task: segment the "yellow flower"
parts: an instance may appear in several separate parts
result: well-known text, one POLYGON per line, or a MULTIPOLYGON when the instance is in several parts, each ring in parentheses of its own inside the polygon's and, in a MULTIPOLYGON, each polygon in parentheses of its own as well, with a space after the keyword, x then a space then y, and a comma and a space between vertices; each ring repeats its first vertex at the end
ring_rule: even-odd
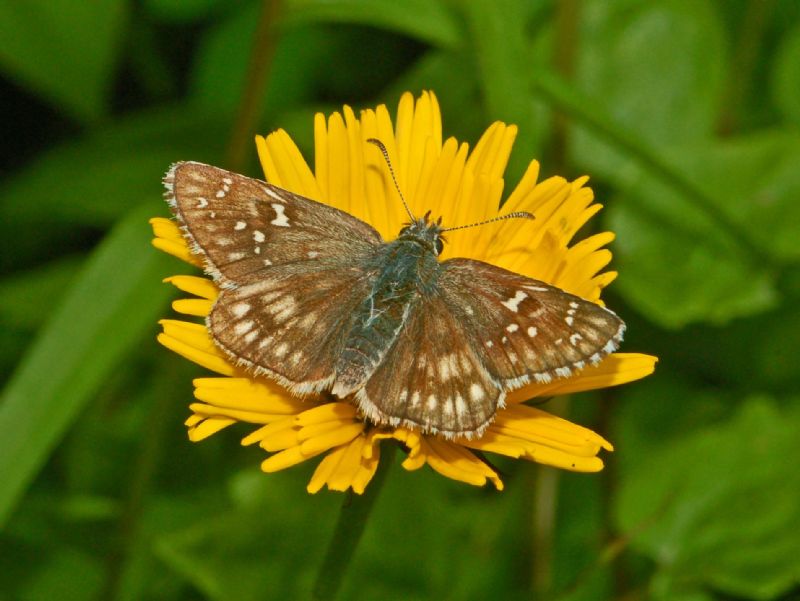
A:
MULTIPOLYGON (((408 92, 401 98, 394 126, 385 105, 361 112, 359 119, 349 107, 328 117, 318 113, 315 118, 315 168, 312 172, 288 134, 283 129, 255 140, 267 182, 336 207, 374 226, 387 241, 395 237, 408 217, 393 187, 382 174, 382 157, 365 140, 376 137, 386 145, 400 186, 414 214, 443 215, 444 227, 470 223, 513 211, 529 211, 536 220, 516 219, 451 233, 441 259, 464 257, 482 260, 553 285, 597 303, 602 289, 614 279, 617 273, 603 270, 612 257, 605 247, 614 237, 611 233, 597 234, 570 246, 572 237, 599 209, 584 177, 571 182, 557 176, 538 182, 539 164, 534 160, 500 210, 505 169, 517 128, 497 121, 484 134, 470 154, 467 144, 449 138, 442 142, 441 117, 435 95, 425 92, 416 100, 408 92)), ((652 374, 656 357, 618 352, 566 379, 527 385, 507 395, 507 404, 480 438, 447 440, 404 428, 377 427, 365 421, 355 406, 324 393, 315 399, 296 399, 273 381, 257 377, 232 364, 214 344, 202 322, 163 319, 161 344, 223 377, 197 378, 188 426, 190 439, 197 442, 238 421, 258 425, 241 443, 258 444, 271 455, 261 464, 265 472, 277 471, 324 454, 307 488, 312 493, 323 488, 363 492, 379 464, 381 440, 392 438, 401 442, 408 455, 401 465, 410 471, 427 465, 446 477, 476 485, 491 481, 498 490, 504 487, 498 473, 470 449, 496 453, 575 471, 592 472, 602 469, 599 449, 613 450, 611 444, 594 432, 522 403, 528 399, 619 385, 652 374)), ((219 291, 215 284, 202 276, 178 275, 166 280, 192 297, 174 301, 173 309, 188 316, 206 317, 219 291)), ((156 247, 202 268, 201 260, 190 251, 175 222, 157 217, 152 220, 156 247)))

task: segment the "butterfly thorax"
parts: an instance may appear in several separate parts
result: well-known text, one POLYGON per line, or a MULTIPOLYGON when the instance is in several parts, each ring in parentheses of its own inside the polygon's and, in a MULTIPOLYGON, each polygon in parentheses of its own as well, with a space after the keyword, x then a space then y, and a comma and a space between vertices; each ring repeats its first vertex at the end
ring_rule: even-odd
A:
POLYGON ((440 254, 443 246, 442 229, 439 222, 433 222, 428 220, 428 213, 423 218, 417 219, 402 228, 397 240, 403 240, 413 242, 428 250, 436 256, 440 254))
POLYGON ((356 310, 355 324, 346 341, 345 348, 337 365, 337 389, 339 393, 362 386, 381 362, 401 331, 411 309, 422 299, 434 292, 442 268, 437 258, 437 244, 441 239, 438 225, 420 220, 404 228, 397 239, 382 246, 369 261, 369 272, 372 278, 369 295, 356 310))

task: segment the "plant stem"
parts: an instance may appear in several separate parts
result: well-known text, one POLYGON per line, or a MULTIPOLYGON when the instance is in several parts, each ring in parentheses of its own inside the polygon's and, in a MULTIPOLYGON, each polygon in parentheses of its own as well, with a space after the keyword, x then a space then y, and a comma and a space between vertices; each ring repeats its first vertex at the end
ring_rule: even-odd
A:
POLYGON ((384 445, 378 470, 362 495, 358 495, 349 491, 344 499, 336 526, 312 590, 312 600, 322 601, 335 599, 359 543, 376 500, 384 483, 388 469, 394 458, 394 444, 384 445))
POLYGON ((281 10, 281 0, 264 0, 255 34, 243 91, 237 114, 233 124, 226 154, 226 166, 233 171, 241 171, 245 164, 246 150, 257 123, 266 86, 266 82, 274 53, 275 43, 274 27, 281 10))

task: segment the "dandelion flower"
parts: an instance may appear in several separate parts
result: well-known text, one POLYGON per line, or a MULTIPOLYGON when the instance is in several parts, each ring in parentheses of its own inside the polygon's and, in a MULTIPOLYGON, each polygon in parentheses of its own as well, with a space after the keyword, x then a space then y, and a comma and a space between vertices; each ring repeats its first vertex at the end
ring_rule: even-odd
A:
MULTIPOLYGON (((544 282, 601 305, 600 292, 617 276, 614 271, 604 271, 612 256, 605 246, 613 240, 613 233, 601 233, 572 244, 576 232, 600 209, 584 177, 570 182, 558 176, 539 181, 539 164, 534 160, 505 202, 503 173, 518 129, 500 122, 492 124, 472 150, 453 138, 442 139, 441 117, 435 95, 424 92, 417 100, 408 92, 401 97, 394 125, 385 106, 362 111, 359 117, 347 106, 342 113, 315 116, 315 164, 313 172, 288 134, 282 129, 255 140, 267 182, 344 211, 373 226, 387 242, 395 238, 408 217, 379 155, 367 141, 375 137, 386 146, 399 184, 413 214, 444 215, 447 225, 470 224, 515 211, 532 212, 536 220, 511 219, 451 234, 439 260, 458 257, 480 260, 544 282)), ((199 441, 238 421, 255 427, 242 441, 243 445, 257 444, 270 454, 260 465, 265 472, 275 472, 324 454, 306 488, 313 493, 323 488, 362 493, 377 469, 384 439, 399 441, 406 453, 402 466, 411 471, 427 465, 444 476, 471 484, 504 487, 498 473, 474 451, 494 453, 583 473, 602 470, 601 449, 612 450, 611 443, 590 430, 525 404, 525 400, 613 386, 639 379, 653 372, 656 357, 632 353, 612 353, 601 362, 554 381, 529 383, 510 393, 492 422, 475 437, 446 438, 405 426, 391 427, 372 423, 351 403, 325 392, 298 399, 275 381, 238 366, 219 349, 200 320, 209 314, 220 290, 212 280, 194 275, 176 275, 166 280, 189 296, 175 301, 172 308, 188 318, 163 320, 159 341, 168 348, 219 375, 196 379, 191 415, 187 421, 190 440, 199 441)), ((204 263, 188 244, 174 220, 153 218, 154 247, 201 268, 204 263)))

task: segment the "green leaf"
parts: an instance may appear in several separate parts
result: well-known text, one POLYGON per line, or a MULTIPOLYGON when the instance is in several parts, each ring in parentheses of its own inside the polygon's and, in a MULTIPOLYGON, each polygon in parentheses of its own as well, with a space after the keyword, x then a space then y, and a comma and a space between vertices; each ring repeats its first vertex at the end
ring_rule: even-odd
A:
MULTIPOLYGON (((717 12, 708 0, 671 0, 656 3, 627 0, 602 0, 584 4, 576 73, 576 87, 609 112, 614 121, 634 132, 645 141, 662 148, 709 138, 714 132, 718 101, 724 82, 725 42, 717 12)), ((628 176, 631 168, 628 158, 588 131, 576 128, 571 145, 574 160, 590 172, 618 181, 628 176)))
POLYGON ((47 317, 54 298, 61 297, 74 278, 79 268, 79 260, 76 256, 55 261, 36 269, 32 269, 0 281, 0 322, 6 327, 12 327, 16 329, 33 330, 40 326, 47 317))
POLYGON ((800 473, 789 459, 800 454, 800 440, 796 435, 800 422, 799 410, 780 411, 764 399, 750 399, 735 417, 714 427, 691 433, 650 453, 643 453, 624 475, 614 514, 618 527, 633 536, 632 545, 656 562, 659 577, 665 590, 710 587, 734 596, 761 599, 774 598, 795 585, 800 575, 800 506, 797 502, 797 493, 800 489, 800 473))
POLYGON ((158 20, 173 23, 186 23, 217 16, 232 9, 248 3, 248 0, 144 0, 143 4, 148 13, 158 20))
POLYGON ((800 125, 800 59, 800 26, 796 26, 786 36, 776 54, 772 75, 772 94, 776 103, 787 119, 793 121, 796 125, 800 125))
POLYGON ((95 121, 107 112, 107 98, 127 10, 127 3, 123 0, 99 0, 91 2, 73 2, 69 0, 28 0, 24 2, 6 0, 0 3, 0 68, 13 78, 81 121, 95 121))
MULTIPOLYGON (((609 210, 609 223, 618 236, 616 247, 620 272, 619 289, 630 302, 656 322, 668 327, 678 327, 696 320, 723 323, 733 318, 760 313, 775 306, 778 299, 772 266, 744 260, 737 248, 721 238, 717 226, 693 206, 691 202, 656 181, 642 176, 609 210)), ((800 247, 797 243, 796 223, 800 220, 800 205, 794 201, 800 193, 800 173, 796 168, 800 155, 800 136, 783 132, 764 132, 758 134, 685 149, 671 153, 671 162, 711 198, 718 209, 742 228, 756 245, 781 261, 790 262, 800 260, 800 247)))
POLYGON ((104 566, 102 558, 92 555, 85 551, 64 545, 54 545, 56 549, 49 549, 45 561, 40 561, 33 572, 19 588, 14 598, 21 599, 57 599, 65 601, 91 601, 101 596, 104 579, 104 566))
POLYGON ((0 524, 4 522, 25 489, 69 426, 116 366, 153 326, 170 292, 161 282, 167 259, 150 248, 147 218, 156 209, 150 204, 130 213, 108 236, 92 255, 83 271, 30 347, 3 392, 0 404, 0 427, 4 433, 0 443, 0 524))
POLYGON ((386 29, 443 47, 454 47, 460 44, 464 36, 457 20, 444 3, 438 0, 287 0, 284 19, 286 23, 319 21, 324 22, 357 24, 386 29))

